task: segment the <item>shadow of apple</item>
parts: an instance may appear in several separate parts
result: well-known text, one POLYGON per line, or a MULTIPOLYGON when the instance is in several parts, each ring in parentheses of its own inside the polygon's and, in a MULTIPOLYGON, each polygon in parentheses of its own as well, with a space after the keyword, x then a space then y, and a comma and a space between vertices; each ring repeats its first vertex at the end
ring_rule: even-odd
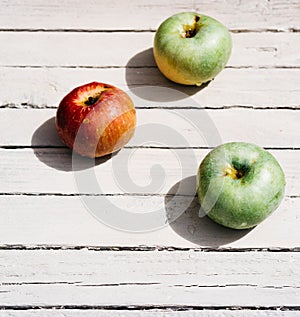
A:
POLYGON ((188 86, 177 84, 164 77, 157 67, 153 55, 153 47, 138 53, 129 60, 126 66, 126 81, 128 86, 132 93, 145 100, 160 102, 176 101, 187 98, 207 87, 209 83, 205 83, 199 87, 195 86, 188 86), (173 90, 170 94, 170 89, 166 89, 166 93, 157 95, 147 88, 149 86, 170 88, 173 90), (146 89, 137 89, 144 87, 146 89))
POLYGON ((52 117, 39 126, 35 131, 32 136, 31 141, 31 145, 34 151, 35 156, 44 164, 50 167, 58 170, 67 172, 84 170, 101 164, 105 162, 111 158, 114 154, 108 155, 100 158, 94 159, 83 157, 79 155, 73 154, 72 150, 68 148, 63 144, 58 135, 56 130, 55 121, 55 117, 52 117))
POLYGON ((212 220, 202 213, 201 208, 195 195, 196 191, 196 176, 192 176, 184 179, 172 186, 165 198, 165 210, 167 219, 170 219, 169 222, 170 227, 179 235, 191 242, 200 246, 207 247, 217 247, 228 244, 237 240, 248 234, 252 230, 236 230, 224 227, 212 221, 212 220))

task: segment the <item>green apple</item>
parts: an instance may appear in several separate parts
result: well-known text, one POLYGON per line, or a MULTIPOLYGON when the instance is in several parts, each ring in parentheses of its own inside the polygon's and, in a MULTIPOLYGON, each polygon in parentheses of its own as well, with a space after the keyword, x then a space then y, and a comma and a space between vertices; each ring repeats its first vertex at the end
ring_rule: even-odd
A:
POLYGON ((245 229, 254 227, 270 215, 279 205, 284 195, 285 181, 285 177, 282 169, 276 159, 267 151, 261 148, 256 145, 242 142, 233 142, 218 146, 207 155, 201 163, 197 175, 197 191, 198 197, 202 210, 214 221, 224 226, 236 229, 245 229))
POLYGON ((225 66, 230 56, 232 46, 230 33, 225 26, 216 20, 208 16, 192 12, 183 12, 172 16, 163 22, 159 27, 155 35, 154 44, 154 57, 157 65, 161 72, 169 79, 177 83, 188 85, 200 85, 213 79, 225 66))

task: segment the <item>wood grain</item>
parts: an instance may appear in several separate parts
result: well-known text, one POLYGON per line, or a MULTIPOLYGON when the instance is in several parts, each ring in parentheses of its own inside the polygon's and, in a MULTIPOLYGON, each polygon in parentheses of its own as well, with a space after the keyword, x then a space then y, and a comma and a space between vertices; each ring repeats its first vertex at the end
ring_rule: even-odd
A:
MULTIPOLYGON (((87 33, 77 32, 73 33, 57 32, 50 33, 40 32, 33 33, 29 32, 0 32, 0 42, 7 43, 0 47, 0 66, 43 67, 93 67, 97 68, 104 67, 156 67, 153 56, 152 49, 154 38, 154 33, 87 33)), ((227 67, 277 68, 282 67, 300 67, 300 59, 297 53, 300 47, 300 33, 232 33, 233 51, 227 67)))
POLYGON ((253 252, 229 253, 208 253, 188 251, 160 252, 138 252, 106 251, 98 252, 85 250, 77 251, 11 251, 0 251, 0 260, 6 264, 2 269, 2 280, 0 297, 2 305, 104 305, 173 305, 218 306, 230 306, 241 305, 254 307, 263 305, 275 306, 279 304, 285 306, 299 306, 300 260, 300 253, 257 253, 253 252))
MULTIPOLYGON (((146 146, 183 148, 196 147, 213 147, 225 142, 238 141, 250 142, 269 148, 300 148, 299 129, 300 111, 286 110, 265 110, 239 109, 233 108, 231 109, 219 109, 215 110, 203 109, 137 109, 137 126, 135 135, 128 145, 136 147, 146 146)), ((56 109, 0 109, 0 123, 2 130, 0 137, 0 146, 31 146, 48 147, 63 146, 56 132, 55 121, 56 109)), ((181 105, 187 107, 194 104, 192 100, 182 101, 181 105)), ((170 106, 170 102, 165 103, 170 106)))
POLYGON ((32 310, 10 310, 8 309, 4 311, 0 311, 0 316, 23 317, 49 317, 47 316, 56 317, 97 317, 112 317, 110 316, 119 317, 166 317, 170 316, 175 317, 226 317, 246 317, 254 315, 260 317, 267 317, 271 316, 276 317, 280 316, 283 317, 291 317, 298 316, 300 312, 294 311, 258 310, 253 311, 251 310, 244 310, 240 311, 234 310, 213 310, 205 309, 204 311, 200 310, 188 311, 175 311, 171 309, 164 310, 152 309, 148 311, 143 310, 139 311, 129 310, 116 310, 88 309, 54 309, 46 310, 42 309, 32 310))
POLYGON ((64 0, 42 1, 0 0, 0 130, 0 316, 130 316, 135 317, 190 316, 298 316, 300 307, 300 237, 299 233, 300 185, 299 103, 300 95, 299 22, 300 18, 299 1, 295 0, 214 0, 192 1, 168 0, 96 1, 64 0), (251 230, 238 231, 219 226, 202 214, 195 195, 195 175, 199 163, 213 146, 228 141, 248 141, 267 147, 283 167, 287 179, 286 194, 279 208, 265 221, 251 230), (91 81, 102 81, 118 86, 129 93, 138 109, 138 127, 136 135, 129 145, 115 156, 97 160, 94 169, 88 160, 79 159, 73 167, 71 153, 59 140, 54 125, 55 112, 59 102, 72 88, 91 81), (162 76, 155 65, 152 52, 154 32, 164 19, 179 11, 198 11, 214 17, 224 23, 232 32, 233 52, 227 67, 206 87, 197 88, 175 85, 162 76), (137 234, 131 228, 136 219, 156 211, 162 226, 154 227, 150 221, 142 221, 137 234), (97 181, 101 188, 95 187, 92 181, 97 181))
POLYGON ((299 108, 300 90, 298 83, 300 79, 300 73, 298 69, 226 69, 215 78, 206 88, 202 89, 174 84, 161 75, 157 68, 122 68, 88 69, 74 68, 70 69, 54 68, 42 68, 0 68, 0 84, 2 88, 0 92, 1 107, 15 107, 19 108, 30 107, 56 107, 62 98, 72 89, 80 85, 93 81, 106 82, 118 86, 131 94, 136 104, 146 106, 185 107, 187 103, 199 108, 208 107, 219 108, 236 106, 260 108, 275 108, 280 107, 299 108))
POLYGON ((53 1, 46 3, 42 0, 36 0, 25 4, 22 0, 3 1, 0 17, 0 28, 5 29, 23 30, 21 29, 45 30, 49 29, 90 30, 153 30, 157 28, 162 21, 171 15, 183 11, 196 11, 210 15, 221 21, 231 29, 246 30, 254 30, 258 31, 262 29, 281 30, 297 29, 299 25, 299 4, 297 0, 246 1, 226 0, 204 0, 200 3, 190 0, 183 1, 177 0, 155 0, 150 2, 146 0, 134 0, 129 2, 121 1, 112 1, 106 2, 89 0, 82 2, 77 0, 67 1, 53 1))
MULTIPOLYGON (((22 193, 77 194, 121 194, 125 193, 134 194, 166 194, 171 191, 181 193, 181 189, 179 191, 171 188, 176 184, 184 179, 195 176, 199 165, 209 150, 177 149, 137 149, 124 149, 111 159, 107 157, 96 162, 75 156, 73 161, 69 149, 20 149, 0 150, 2 165, 2 172, 0 176, 0 193, 22 193), (88 179, 93 183, 89 184, 88 179), (74 179, 74 174, 77 180, 74 179)), ((299 171, 299 159, 300 151, 280 151, 270 151, 281 164, 286 176, 286 196, 300 196, 299 171)), ((182 193, 194 195, 194 188, 188 184, 187 189, 182 188, 182 193)))
MULTIPOLYGON (((141 196, 119 196, 90 198, 97 203, 98 209, 87 209, 82 198, 71 196, 54 196, 50 195, 42 196, 10 195, 8 196, 0 196, 1 210, 0 235, 1 247, 7 245, 10 250, 19 247, 26 249, 31 246, 39 245, 50 246, 61 246, 61 254, 64 254, 64 247, 89 246, 114 248, 135 247, 142 247, 175 248, 210 248, 218 250, 224 248, 238 249, 253 248, 263 248, 279 250, 286 248, 300 248, 299 219, 300 198, 286 198, 278 209, 267 219, 254 229, 242 231, 231 230, 216 224, 206 217, 199 217, 199 205, 196 198, 191 201, 189 197, 141 196), (114 217, 103 219, 101 211, 113 214, 118 208, 122 208, 121 216, 128 212, 154 212, 160 210, 162 216, 178 215, 177 220, 166 226, 165 223, 160 229, 156 228, 149 232, 142 232, 145 226, 141 226, 139 233, 123 231, 109 227, 116 222, 114 217), (110 226, 106 225, 109 221, 110 226)), ((286 263, 286 270, 294 263, 286 263)), ((251 272, 251 268, 246 265, 245 269, 251 272)), ((124 228, 128 225, 125 218, 124 228)), ((294 277, 291 272, 289 279, 294 277)))

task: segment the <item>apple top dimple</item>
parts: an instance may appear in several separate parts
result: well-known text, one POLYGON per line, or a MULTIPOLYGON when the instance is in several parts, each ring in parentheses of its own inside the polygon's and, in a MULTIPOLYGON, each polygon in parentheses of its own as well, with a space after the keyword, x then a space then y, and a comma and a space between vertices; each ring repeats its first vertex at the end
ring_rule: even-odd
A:
POLYGON ((198 23, 200 19, 200 16, 196 15, 195 14, 192 24, 189 24, 183 25, 183 32, 181 34, 182 37, 185 38, 192 38, 198 33, 200 29, 200 25, 198 23))

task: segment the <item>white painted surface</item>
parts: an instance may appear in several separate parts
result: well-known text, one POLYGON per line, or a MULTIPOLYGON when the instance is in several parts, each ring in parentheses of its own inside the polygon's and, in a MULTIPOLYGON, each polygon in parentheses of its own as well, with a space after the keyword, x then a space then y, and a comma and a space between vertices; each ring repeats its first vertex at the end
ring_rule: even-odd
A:
POLYGON ((267 253, 244 252, 232 254, 228 253, 212 252, 207 253, 188 251, 159 252, 155 251, 141 252, 103 251, 99 252, 83 250, 79 251, 29 251, 0 251, 1 262, 5 261, 5 265, 2 269, 1 303, 5 305, 75 305, 114 305, 117 300, 118 305, 173 305, 179 302, 183 305, 208 306, 233 306, 238 305, 251 306, 262 305, 277 306, 279 302, 283 305, 299 305, 300 259, 300 253, 267 253))
POLYGON ((278 0, 264 1, 256 0, 252 1, 218 0, 205 0, 200 2, 189 0, 182 1, 154 0, 150 2, 146 0, 120 1, 115 0, 107 2, 90 0, 83 2, 77 0, 67 1, 61 1, 57 0, 46 3, 42 0, 36 0, 26 4, 22 0, 4 1, 1 12, 1 29, 41 29, 110 30, 120 29, 125 30, 156 29, 163 20, 171 15, 181 11, 197 11, 214 17, 233 29, 259 30, 264 29, 287 30, 299 27, 299 4, 297 0, 278 0))
POLYGON ((119 69, 113 68, 96 69, 66 68, 2 68, 0 70, 0 83, 2 88, 0 92, 1 106, 25 107, 32 105, 36 107, 57 107, 62 98, 72 89, 89 82, 96 81, 113 84, 123 89, 133 97, 137 106, 141 105, 172 106, 182 107, 182 103, 185 105, 192 102, 193 107, 221 107, 244 106, 259 108, 290 107, 299 108, 300 90, 298 83, 300 79, 299 69, 292 68, 268 69, 226 69, 221 73, 204 89, 176 85, 164 78, 156 68, 123 68, 119 69), (160 95, 152 93, 160 88, 160 95), (195 101, 188 99, 190 95, 195 101), (10 86, 13 81, 13 88, 10 86))
MULTIPOLYGON (((268 110, 234 109, 209 110, 205 109, 137 109, 137 127, 135 135, 128 145, 137 147, 142 146, 171 147, 213 147, 225 142, 240 141, 254 143, 266 148, 295 148, 300 147, 299 129, 300 111, 286 110, 266 111, 268 110)), ((57 134, 55 124, 56 109, 0 109, 0 124, 3 130, 0 136, 0 146, 63 146, 57 134), (17 128, 22 126, 22 132, 17 128)), ((192 101, 182 101, 183 106, 193 105, 192 101)))
MULTIPOLYGON (((188 177, 195 177, 200 163, 208 152, 208 150, 176 149, 137 149, 124 149, 110 159, 98 159, 94 168, 94 161, 78 157, 73 162, 70 150, 66 149, 0 149, 3 170, 0 176, 0 193, 51 193, 72 194, 76 193, 85 194, 119 194, 126 193, 167 194, 176 183, 183 181, 188 177), (78 180, 85 177, 92 177, 98 185, 85 186, 81 185, 79 190, 75 181, 74 174, 78 180)), ((298 167, 300 151, 292 151, 279 150, 270 152, 279 160, 286 175, 286 196, 300 196, 299 171, 298 167)), ((186 192, 193 194, 193 188, 188 188, 186 192)))
MULTIPOLYGON (((2 0, 0 14, 0 147, 0 316, 248 316, 297 316, 300 308, 299 236, 299 170, 299 102, 300 98, 299 21, 300 17, 299 2, 295 0, 245 1, 136 0, 130 1, 35 1, 2 0), (138 108, 138 122, 142 126, 156 122, 183 137, 186 141, 171 137, 161 147, 181 147, 181 149, 145 149, 140 146, 156 146, 160 131, 156 129, 143 141, 139 132, 129 146, 112 159, 95 166, 96 176, 102 187, 101 195, 90 186, 79 190, 98 203, 99 211, 112 212, 115 205, 124 210, 144 213, 161 208, 164 214, 185 212, 174 222, 160 230, 136 234, 113 229, 104 224, 85 208, 74 181, 70 152, 63 147, 55 132, 53 119, 57 105, 64 95, 76 86, 95 80, 111 83, 128 91, 138 108), (250 231, 234 231, 219 226, 208 219, 198 217, 199 206, 195 198, 187 209, 186 202, 194 195, 196 167, 208 151, 189 148, 212 146, 229 141, 247 141, 268 147, 283 167, 287 179, 286 196, 279 208, 263 223, 250 231), (233 52, 227 68, 203 90, 176 85, 166 80, 155 67, 151 49, 155 30, 165 18, 178 11, 199 11, 220 19, 232 32, 233 52), (151 180, 150 166, 160 164, 166 174, 164 181, 149 188, 151 180), (139 187, 132 187, 125 177, 124 161, 131 154, 128 171, 131 178, 139 187), (200 126, 199 134, 186 118, 195 119, 200 126), (176 311, 186 305, 197 307, 195 311, 176 311), (119 171, 119 185, 113 181, 112 171, 119 171), (206 248, 222 252, 195 252, 200 251, 206 248), (246 248, 259 252, 236 252, 246 248), (222 138, 212 137, 216 130, 222 138), (180 108, 168 112, 165 108, 180 108), (177 193, 188 195, 172 197, 177 193), (189 108, 213 108, 203 110, 189 108)), ((161 180, 161 170, 152 169, 152 180, 161 180)), ((86 161, 82 160, 76 174, 86 172, 86 161)))
MULTIPOLYGON (((73 33, 55 32, 51 33, 43 32, 2 32, 0 36, 0 41, 7 44, 0 47, 0 53, 3 57, 0 62, 0 66, 55 67, 100 67, 143 67, 156 66, 153 56, 152 49, 155 33, 128 33, 124 32, 108 33, 83 33, 77 32, 73 33)), ((300 40, 300 33, 236 33, 232 33, 233 52, 227 67, 249 67, 253 68, 264 67, 297 67, 300 63, 300 59, 297 50, 300 40)))
MULTIPOLYGON (((300 243, 299 227, 300 223, 299 213, 300 205, 300 199, 286 198, 281 205, 271 216, 258 226, 250 231, 237 231, 228 229, 216 224, 205 217, 198 218, 199 206, 196 199, 192 200, 190 207, 186 207, 186 202, 189 198, 180 198, 125 196, 102 197, 94 198, 99 207, 95 209, 87 209, 79 197, 68 197, 46 196, 39 197, 23 196, 0 196, 1 209, 0 236, 1 244, 14 244, 34 245, 38 244, 51 245, 63 245, 122 246, 130 246, 187 247, 196 248, 200 247, 221 248, 290 248, 299 247, 300 243), (111 212, 123 206, 124 210, 132 212, 145 212, 161 210, 163 215, 182 215, 169 226, 151 232, 133 233, 114 229, 104 224, 100 212, 111 212)), ((115 218, 110 218, 110 224, 114 222, 115 218)))

